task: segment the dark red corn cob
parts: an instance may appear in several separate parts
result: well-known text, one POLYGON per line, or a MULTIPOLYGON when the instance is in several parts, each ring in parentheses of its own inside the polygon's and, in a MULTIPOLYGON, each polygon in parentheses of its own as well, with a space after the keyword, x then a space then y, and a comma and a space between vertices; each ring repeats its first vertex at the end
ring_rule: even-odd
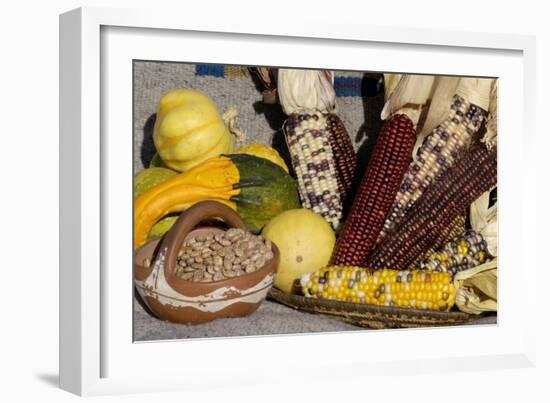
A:
POLYGON ((366 172, 355 195, 351 209, 336 243, 331 260, 331 265, 342 265, 361 266, 374 246, 385 219, 388 211, 392 205, 404 174, 410 162, 413 148, 416 138, 414 126, 410 118, 403 114, 399 114, 391 117, 382 128, 366 172))
POLYGON ((326 114, 327 123, 329 130, 329 142, 333 151, 333 156, 336 165, 338 189, 343 205, 350 198, 357 161, 356 154, 350 137, 341 119, 335 114, 326 114))
POLYGON ((478 145, 436 180, 417 201, 409 211, 399 225, 382 240, 370 256, 362 264, 375 269, 387 268, 401 270, 408 268, 417 258, 430 248, 439 248, 443 242, 440 234, 444 229, 449 227, 455 218, 483 193, 495 186, 497 181, 497 156, 496 147, 489 150, 484 145, 478 145))

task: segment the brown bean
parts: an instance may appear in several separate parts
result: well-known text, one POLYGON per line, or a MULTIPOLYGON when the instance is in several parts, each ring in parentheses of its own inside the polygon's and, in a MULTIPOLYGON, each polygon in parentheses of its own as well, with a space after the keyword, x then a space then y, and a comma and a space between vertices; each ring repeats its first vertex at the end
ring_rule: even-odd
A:
POLYGON ((222 271, 222 273, 225 277, 230 278, 235 277, 236 273, 234 270, 226 270, 222 271))
POLYGON ((223 246, 229 246, 233 243, 230 240, 226 239, 222 239, 218 242, 223 246))
POLYGON ((221 249, 222 247, 223 249, 222 245, 221 245, 217 243, 213 243, 210 245, 210 249, 214 251, 217 251, 221 249))
POLYGON ((231 270, 232 266, 232 261, 228 260, 227 256, 223 261, 223 265, 224 269, 229 270, 231 270))
POLYGON ((255 265, 258 269, 264 266, 265 264, 265 259, 262 255, 259 259, 254 262, 255 265))

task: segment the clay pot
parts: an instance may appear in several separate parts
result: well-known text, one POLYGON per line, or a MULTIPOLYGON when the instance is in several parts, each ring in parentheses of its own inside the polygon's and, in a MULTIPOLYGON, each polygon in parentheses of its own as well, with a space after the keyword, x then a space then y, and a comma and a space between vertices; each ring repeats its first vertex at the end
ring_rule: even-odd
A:
POLYGON ((205 219, 220 218, 230 227, 246 230, 244 222, 232 209, 220 203, 212 201, 204 201, 194 205, 183 213, 165 236, 161 239, 147 243, 136 251, 134 281, 138 292, 149 309, 159 318, 177 323, 195 324, 207 322, 220 318, 245 316, 255 311, 264 300, 273 283, 279 259, 279 252, 276 246, 272 244, 273 257, 259 270, 236 277, 213 282, 194 282, 181 279, 175 274, 178 254, 185 240, 201 233, 224 232, 222 228, 204 227, 193 230, 196 225, 205 219), (143 264, 147 260, 153 262, 147 267, 143 264))

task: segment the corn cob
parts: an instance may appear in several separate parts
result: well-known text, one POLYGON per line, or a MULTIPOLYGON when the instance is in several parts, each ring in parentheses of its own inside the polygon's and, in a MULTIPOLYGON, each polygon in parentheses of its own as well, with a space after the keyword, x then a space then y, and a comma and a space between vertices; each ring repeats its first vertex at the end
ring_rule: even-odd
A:
POLYGON ((404 217, 407 212, 434 180, 454 163, 464 152, 469 144, 472 137, 479 129, 488 112, 475 105, 469 103, 459 96, 455 95, 452 102, 448 118, 443 122, 429 135, 425 139, 417 153, 416 160, 412 161, 405 174, 395 200, 378 238, 378 242, 386 236, 389 231, 404 217))
POLYGON ((308 114, 291 114, 285 123, 284 128, 285 136, 291 157, 291 163, 296 174, 299 187, 299 192, 303 207, 307 208, 320 215, 336 230, 342 216, 342 202, 338 189, 336 167, 333 151, 329 141, 329 132, 325 116, 319 112, 313 112, 308 114))
POLYGON ((438 273, 426 271, 400 271, 388 269, 380 271, 374 271, 352 266, 331 266, 312 273, 305 274, 299 279, 303 294, 307 297, 329 300, 333 300, 384 306, 395 306, 405 308, 411 308, 449 311, 454 304, 455 290, 449 273, 442 272, 438 273))
POLYGON ((497 176, 496 155, 496 147, 490 150, 482 145, 474 148, 464 157, 435 181, 409 211, 398 227, 384 238, 369 257, 363 264, 376 269, 392 268, 399 269, 404 269, 408 267, 423 253, 431 247, 440 247, 436 243, 442 229, 447 228, 460 213, 484 192, 496 185, 497 176))
MULTIPOLYGON (((452 241, 455 238, 461 235, 465 232, 466 228, 466 214, 462 213, 457 216, 452 222, 449 227, 441 231, 435 242, 436 245, 442 245, 452 241)), ((408 270, 414 270, 421 262, 430 257, 436 252, 436 248, 431 247, 424 252, 409 266, 408 270)))
POLYGON ((453 278, 457 272, 469 269, 484 263, 488 254, 486 242, 480 234, 472 230, 469 230, 447 243, 442 247, 437 250, 430 256, 421 262, 416 268, 416 270, 427 270, 437 272, 449 272, 453 278))
POLYGON ((416 133, 412 122, 405 114, 398 114, 391 117, 382 128, 366 172, 363 177, 357 191, 349 214, 335 246, 331 260, 331 265, 346 265, 357 266, 362 265, 373 247, 385 220, 386 215, 394 200, 403 175, 410 161, 411 153, 416 137, 416 133))
POLYGON ((345 207, 347 201, 351 201, 353 180, 357 163, 357 159, 351 139, 342 121, 336 114, 332 113, 325 115, 329 131, 329 142, 332 149, 336 167, 338 189, 342 203, 345 207))

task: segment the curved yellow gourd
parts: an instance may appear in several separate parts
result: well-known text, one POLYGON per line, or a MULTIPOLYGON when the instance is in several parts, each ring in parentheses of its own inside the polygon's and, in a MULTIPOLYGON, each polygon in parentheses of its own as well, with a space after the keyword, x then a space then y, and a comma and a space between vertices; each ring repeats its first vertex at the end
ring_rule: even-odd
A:
MULTIPOLYGON (((244 154, 231 154, 213 158, 206 161, 188 171, 169 178, 165 181, 154 186, 138 196, 135 201, 134 218, 134 244, 136 248, 144 244, 152 234, 154 225, 168 215, 182 212, 195 203, 204 200, 213 200, 224 204, 237 211, 250 231, 257 233, 276 215, 286 210, 299 207, 299 199, 295 180, 280 167, 266 159, 244 154)), ((163 231, 172 224, 165 223, 164 229, 156 228, 163 231)))
POLYGON ((240 175, 236 166, 232 163, 230 158, 224 157, 218 157, 196 167, 185 173, 173 177, 142 194, 135 200, 134 221, 134 245, 136 249, 147 241, 149 232, 155 223, 168 214, 183 211, 195 203, 202 200, 214 200, 222 203, 236 210, 235 202, 229 199, 239 193, 239 189, 233 189, 233 185, 239 182, 240 175))
POLYGON ((231 153, 234 146, 232 136, 225 125, 215 104, 207 95, 199 91, 187 89, 178 89, 166 93, 161 99, 158 107, 153 136, 155 146, 162 160, 166 166, 181 172, 188 170, 208 159, 223 154, 231 153))

